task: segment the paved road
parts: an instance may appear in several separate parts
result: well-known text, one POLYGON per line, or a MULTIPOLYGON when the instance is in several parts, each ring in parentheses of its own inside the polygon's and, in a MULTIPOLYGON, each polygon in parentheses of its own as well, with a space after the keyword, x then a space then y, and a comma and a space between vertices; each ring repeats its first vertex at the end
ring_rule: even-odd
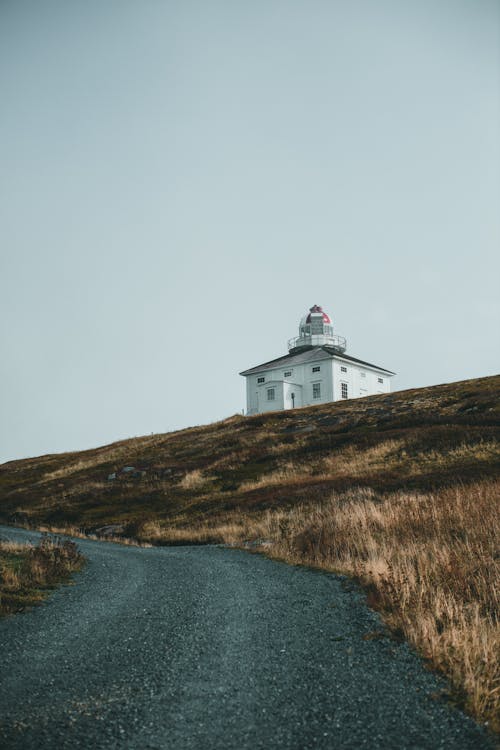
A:
MULTIPOLYGON (((240 551, 213 547, 186 547, 142 549, 81 540, 80 547, 90 562, 73 586, 61 587, 42 607, 0 621, 0 747, 30 750, 75 748, 182 749, 263 748, 305 750, 309 748, 453 749, 493 747, 481 728, 432 694, 443 687, 405 646, 387 638, 363 639, 381 627, 376 615, 364 607, 361 596, 332 575, 291 567, 240 551)), ((29 532, 0 527, 0 536, 21 539, 34 538, 29 532)))

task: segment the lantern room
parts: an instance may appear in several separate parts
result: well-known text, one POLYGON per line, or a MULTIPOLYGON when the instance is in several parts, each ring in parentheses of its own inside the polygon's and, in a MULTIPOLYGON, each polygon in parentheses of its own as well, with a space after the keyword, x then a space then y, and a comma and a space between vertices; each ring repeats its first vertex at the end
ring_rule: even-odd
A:
POLYGON ((329 315, 318 305, 313 305, 307 314, 302 317, 299 326, 299 336, 289 340, 288 344, 288 348, 291 353, 315 346, 328 346, 340 352, 346 351, 346 341, 344 337, 334 334, 332 321, 329 315))

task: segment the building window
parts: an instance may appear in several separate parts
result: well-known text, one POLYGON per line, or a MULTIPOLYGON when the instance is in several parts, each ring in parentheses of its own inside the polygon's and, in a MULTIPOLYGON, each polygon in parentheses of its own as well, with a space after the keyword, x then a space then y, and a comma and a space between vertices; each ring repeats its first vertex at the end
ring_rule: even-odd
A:
POLYGON ((383 383, 384 381, 382 380, 384 379, 379 377, 378 379, 378 383, 383 383))
POLYGON ((288 371, 284 373, 284 377, 286 378, 291 377, 292 373, 292 371, 288 371))
POLYGON ((274 388, 271 388, 267 389, 267 400, 270 401, 274 401, 275 399, 275 390, 274 388))
POLYGON ((366 373, 365 372, 361 372, 360 375, 361 378, 365 378, 366 377, 366 373))
POLYGON ((321 369, 320 366, 316 366, 312 367, 312 373, 319 372, 320 372, 321 369))
POLYGON ((258 384, 266 382, 265 381, 265 377, 259 377, 258 376, 257 381, 258 384))
POLYGON ((348 399, 348 384, 346 383, 341 383, 341 395, 342 399, 348 399))
POLYGON ((319 383, 314 383, 312 386, 312 391, 313 399, 316 399, 321 398, 321 384, 319 383))
POLYGON ((347 367, 343 366, 341 366, 341 372, 346 373, 347 373, 347 367))

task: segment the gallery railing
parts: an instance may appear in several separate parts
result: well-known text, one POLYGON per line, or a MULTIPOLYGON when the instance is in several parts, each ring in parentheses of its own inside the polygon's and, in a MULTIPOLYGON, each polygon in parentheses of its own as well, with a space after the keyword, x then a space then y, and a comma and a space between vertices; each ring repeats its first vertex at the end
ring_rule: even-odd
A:
POLYGON ((334 335, 328 336, 321 334, 317 335, 301 336, 293 338, 288 341, 288 349, 291 350, 297 348, 309 346, 329 346, 341 352, 346 350, 346 338, 335 334, 334 335))

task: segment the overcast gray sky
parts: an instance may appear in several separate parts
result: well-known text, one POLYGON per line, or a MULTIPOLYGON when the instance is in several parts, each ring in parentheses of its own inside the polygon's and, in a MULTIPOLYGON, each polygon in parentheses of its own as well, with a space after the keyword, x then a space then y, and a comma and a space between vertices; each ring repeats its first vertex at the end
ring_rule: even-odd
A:
POLYGON ((348 353, 397 372, 393 387, 400 389, 492 374, 498 371, 500 207, 500 3, 492 0, 179 0, 175 2, 156 0, 3 0, 0 5, 1 421, 0 460, 95 446, 121 438, 204 423, 231 415, 245 406, 242 370, 283 354, 305 311, 317 302, 330 313, 337 333, 348 337, 348 353))

